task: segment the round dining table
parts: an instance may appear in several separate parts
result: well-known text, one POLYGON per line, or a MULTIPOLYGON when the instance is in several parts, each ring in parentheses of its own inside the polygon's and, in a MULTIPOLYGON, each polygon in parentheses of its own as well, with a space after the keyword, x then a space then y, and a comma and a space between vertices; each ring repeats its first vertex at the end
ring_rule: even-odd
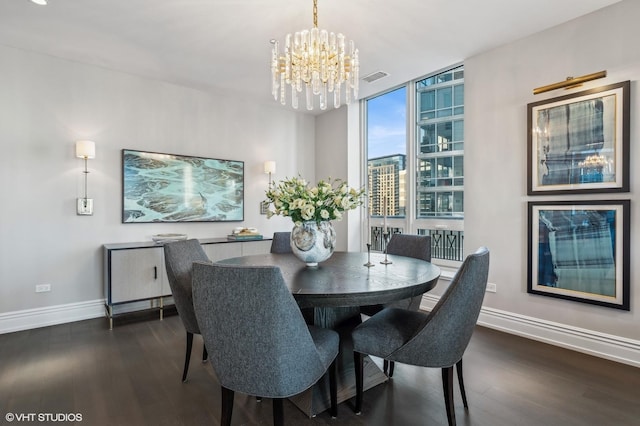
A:
POLYGON ((232 264, 243 266, 262 266, 271 265, 279 267, 285 282, 300 307, 353 307, 386 303, 419 295, 431 290, 436 284, 440 274, 440 269, 431 263, 418 259, 394 255, 386 255, 389 264, 379 263, 385 259, 385 254, 371 253, 370 262, 373 266, 365 266, 369 261, 368 254, 359 252, 334 252, 330 258, 314 267, 309 267, 292 254, 263 254, 237 257, 218 261, 217 263, 232 264))
MULTIPOLYGON (((423 260, 403 256, 356 252, 334 252, 330 258, 311 268, 292 254, 264 254, 244 256, 220 260, 215 263, 243 266, 278 266, 286 284, 304 313, 313 308, 311 317, 304 315, 308 322, 338 331, 341 338, 338 366, 338 403, 355 396, 355 376, 350 331, 361 323, 360 306, 388 303, 420 295, 434 288, 440 275, 440 270, 437 266, 423 260)), ((321 380, 318 384, 303 394, 289 399, 310 417, 329 408, 328 380, 321 380)), ((365 356, 364 369, 364 386, 365 390, 389 380, 372 360, 365 356)))

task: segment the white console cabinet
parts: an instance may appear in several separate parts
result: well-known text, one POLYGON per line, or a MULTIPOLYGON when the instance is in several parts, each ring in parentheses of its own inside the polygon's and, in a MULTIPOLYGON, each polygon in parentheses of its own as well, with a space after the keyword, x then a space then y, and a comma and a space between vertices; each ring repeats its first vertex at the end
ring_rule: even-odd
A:
MULTIPOLYGON (((166 301, 170 302, 171 292, 166 273, 163 247, 153 242, 140 242, 136 243, 125 243, 107 244, 103 245, 104 255, 104 278, 105 306, 110 328, 113 328, 113 318, 119 314, 149 309, 157 309, 161 320, 166 301)), ((268 253, 271 245, 271 240, 240 241, 229 241, 225 238, 200 239, 201 245, 210 260, 215 261, 227 258, 253 254, 268 253)))

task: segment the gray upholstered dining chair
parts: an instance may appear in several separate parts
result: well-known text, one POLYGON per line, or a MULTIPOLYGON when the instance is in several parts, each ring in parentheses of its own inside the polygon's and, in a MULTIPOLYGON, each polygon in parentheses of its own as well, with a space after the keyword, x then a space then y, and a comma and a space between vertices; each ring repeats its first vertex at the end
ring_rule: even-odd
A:
MULTIPOLYGON (((431 262, 431 237, 424 235, 400 234, 393 234, 387 246, 386 251, 388 254, 397 255, 419 259, 431 262)), ((419 310, 422 298, 422 294, 411 298, 401 300, 382 305, 360 306, 361 313, 372 316, 379 312, 386 307, 391 307, 408 309, 414 311, 419 310)), ((394 365, 393 361, 384 360, 383 370, 389 377, 393 377, 394 365)))
POLYGON ((424 367, 441 368, 446 409, 449 425, 455 425, 455 410, 453 402, 453 366, 456 366, 464 407, 468 408, 462 373, 462 357, 473 333, 482 304, 488 278, 489 262, 489 249, 482 247, 466 258, 447 289, 430 313, 426 313, 394 308, 386 308, 357 327, 352 332, 356 378, 356 413, 361 411, 363 392, 363 355, 367 354, 398 362, 424 367))
POLYGON ((312 386, 329 371, 331 411, 333 417, 337 417, 337 392, 335 359, 339 349, 339 335, 333 330, 306 325, 297 304, 286 285, 279 268, 274 266, 248 266, 196 263, 193 269, 193 288, 196 317, 207 346, 217 348, 209 356, 222 390, 222 404, 221 425, 230 425, 232 415, 234 391, 273 399, 273 425, 283 425, 283 399, 301 393, 312 386))
MULTIPOLYGON (((291 232, 274 232, 271 246, 270 253, 275 254, 293 254, 290 241, 291 232)), ((309 324, 313 324, 314 320, 314 308, 302 308, 301 310, 306 322, 309 324)))
MULTIPOLYGON (((175 305, 179 316, 186 330, 186 350, 182 381, 186 381, 191 354, 194 334, 200 334, 200 330, 196 318, 193 304, 192 289, 192 266, 194 262, 199 261, 209 262, 209 259, 197 239, 190 239, 188 240, 171 242, 164 245, 164 251, 165 265, 168 279, 175 305)), ((208 356, 206 346, 206 344, 203 349, 202 361, 206 362, 208 356)))
POLYGON ((290 238, 291 232, 274 232, 271 246, 270 253, 281 254, 288 253, 292 253, 290 242, 290 238))

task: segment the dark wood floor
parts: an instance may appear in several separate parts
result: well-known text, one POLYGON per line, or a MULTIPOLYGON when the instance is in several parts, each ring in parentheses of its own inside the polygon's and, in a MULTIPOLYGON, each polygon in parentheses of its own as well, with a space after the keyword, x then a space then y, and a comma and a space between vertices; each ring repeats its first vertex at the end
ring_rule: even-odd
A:
MULTIPOLYGON (((220 393, 211 365, 199 362, 203 340, 196 336, 188 383, 181 383, 185 339, 184 330, 177 315, 161 321, 151 320, 121 323, 109 332, 106 319, 97 319, 14 333, 0 335, 0 422, 5 425, 7 413, 80 413, 83 425, 219 425, 220 393)), ((459 425, 640 425, 640 369, 604 360, 479 327, 474 334, 464 359, 469 410, 465 411, 456 387, 456 415, 459 425)), ((397 365, 393 380, 365 392, 363 415, 355 416, 351 401, 339 405, 339 418, 333 421, 326 412, 309 419, 287 400, 285 404, 285 423, 292 425, 446 425, 440 370, 397 365)), ((233 425, 271 425, 271 400, 259 403, 252 397, 236 394, 233 425)))

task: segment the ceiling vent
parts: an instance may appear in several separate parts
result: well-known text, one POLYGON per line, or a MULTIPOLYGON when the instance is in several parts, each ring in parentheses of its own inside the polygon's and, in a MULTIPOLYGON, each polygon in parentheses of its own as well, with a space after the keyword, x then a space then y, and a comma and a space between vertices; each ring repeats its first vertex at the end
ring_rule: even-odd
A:
POLYGON ((371 83, 384 77, 388 76, 389 74, 383 71, 377 71, 363 77, 362 80, 366 82, 371 83))

